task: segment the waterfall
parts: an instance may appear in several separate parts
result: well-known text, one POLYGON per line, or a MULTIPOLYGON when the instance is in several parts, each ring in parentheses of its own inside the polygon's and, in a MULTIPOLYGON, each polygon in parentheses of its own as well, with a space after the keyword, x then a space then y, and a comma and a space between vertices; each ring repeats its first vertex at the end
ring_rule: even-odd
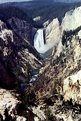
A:
POLYGON ((39 29, 36 33, 34 39, 34 46, 37 51, 41 54, 43 54, 47 52, 48 50, 53 49, 51 48, 55 45, 53 43, 55 42, 48 42, 50 43, 46 42, 45 44, 44 38, 45 40, 44 35, 43 29, 39 29))
POLYGON ((39 29, 36 34, 34 38, 34 46, 36 50, 40 53, 43 53, 43 50, 42 50, 44 46, 44 40, 43 33, 43 29, 39 29))

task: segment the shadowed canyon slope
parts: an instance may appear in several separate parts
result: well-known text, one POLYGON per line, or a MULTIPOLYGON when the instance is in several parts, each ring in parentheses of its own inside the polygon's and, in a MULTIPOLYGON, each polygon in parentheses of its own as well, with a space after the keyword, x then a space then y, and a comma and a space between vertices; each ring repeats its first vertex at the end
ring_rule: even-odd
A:
POLYGON ((14 83, 18 78, 25 81, 25 80, 30 72, 27 72, 33 69, 40 68, 41 64, 42 64, 41 59, 42 59, 38 53, 32 45, 33 44, 29 44, 32 42, 32 38, 29 42, 31 36, 30 33, 33 29, 33 26, 31 22, 30 23, 22 19, 22 20, 19 18, 10 16, 9 18, 5 19, 6 24, 5 22, 0 21, 0 54, 0 61, 1 69, 0 67, 1 73, 0 80, 3 80, 5 82, 2 84, 7 83, 8 85, 12 85, 13 87, 13 83, 12 82, 9 84, 10 81, 8 80, 14 80, 13 81, 14 83), (19 27, 22 25, 21 30, 19 27), (25 31, 23 34, 22 31, 25 31), (28 71, 27 69, 28 66, 28 71), (31 25, 31 29, 30 27, 31 25), (22 32, 22 36, 21 34, 22 32), (10 78, 9 76, 10 74, 10 78), (24 27, 25 26, 27 27, 24 27))

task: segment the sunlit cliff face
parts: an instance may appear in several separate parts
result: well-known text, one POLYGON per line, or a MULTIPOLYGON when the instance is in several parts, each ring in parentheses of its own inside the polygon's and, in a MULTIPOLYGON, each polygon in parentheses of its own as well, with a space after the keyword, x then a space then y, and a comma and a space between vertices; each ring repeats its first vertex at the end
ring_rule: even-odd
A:
POLYGON ((75 9, 70 11, 66 13, 64 19, 63 17, 62 26, 62 31, 67 30, 65 31, 72 30, 73 30, 80 26, 81 26, 81 7, 77 7, 79 8, 75 8, 75 9))
MULTIPOLYGON (((54 19, 45 29, 45 38, 44 36, 43 29, 38 30, 34 38, 34 46, 39 53, 44 53, 48 51, 49 50, 54 47, 56 52, 55 51, 55 56, 59 56, 60 52, 64 49, 61 48, 63 48, 62 41, 62 37, 64 33, 64 31, 68 31, 72 30, 72 31, 76 29, 81 26, 81 7, 77 7, 79 8, 75 8, 75 9, 70 11, 66 13, 62 21, 62 22, 60 26, 58 18, 54 19), (44 42, 44 37, 46 42, 45 44, 44 42)), ((80 37, 80 33, 79 31, 79 35, 80 37)))
POLYGON ((81 71, 78 72, 70 76, 64 80, 64 84, 63 89, 65 102, 66 101, 68 100, 69 102, 72 98, 74 104, 76 102, 79 104, 81 104, 81 87, 80 89, 81 81, 81 71))

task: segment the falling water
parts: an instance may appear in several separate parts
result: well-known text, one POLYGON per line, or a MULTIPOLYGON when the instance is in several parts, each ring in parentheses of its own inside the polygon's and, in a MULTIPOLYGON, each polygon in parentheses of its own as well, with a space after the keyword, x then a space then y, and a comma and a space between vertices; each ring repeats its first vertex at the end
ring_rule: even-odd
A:
POLYGON ((34 46, 36 50, 40 53, 43 53, 44 43, 44 42, 43 29, 39 29, 36 34, 34 38, 34 46))
POLYGON ((37 51, 41 54, 45 54, 48 50, 53 49, 51 48, 55 45, 53 43, 55 42, 48 42, 50 43, 46 42, 45 44, 45 41, 43 29, 39 29, 35 35, 34 40, 34 46, 37 51))

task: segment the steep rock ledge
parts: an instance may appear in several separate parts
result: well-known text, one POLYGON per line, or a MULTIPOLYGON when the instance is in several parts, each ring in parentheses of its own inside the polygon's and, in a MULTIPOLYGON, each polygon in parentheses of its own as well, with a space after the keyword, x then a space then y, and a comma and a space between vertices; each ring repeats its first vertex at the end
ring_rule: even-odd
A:
POLYGON ((12 31, 8 29, 6 25, 1 21, 0 22, 0 28, 1 26, 0 35, 0 61, 1 69, 0 67, 1 73, 0 77, 1 85, 2 85, 6 87, 7 86, 14 85, 15 81, 17 83, 19 82, 14 80, 20 80, 20 82, 24 81, 25 82, 29 82, 29 81, 31 77, 31 73, 32 69, 40 69, 41 65, 42 65, 42 61, 38 59, 40 58, 40 56, 37 52, 32 46, 32 45, 29 44, 28 41, 25 41, 18 36, 12 31))

